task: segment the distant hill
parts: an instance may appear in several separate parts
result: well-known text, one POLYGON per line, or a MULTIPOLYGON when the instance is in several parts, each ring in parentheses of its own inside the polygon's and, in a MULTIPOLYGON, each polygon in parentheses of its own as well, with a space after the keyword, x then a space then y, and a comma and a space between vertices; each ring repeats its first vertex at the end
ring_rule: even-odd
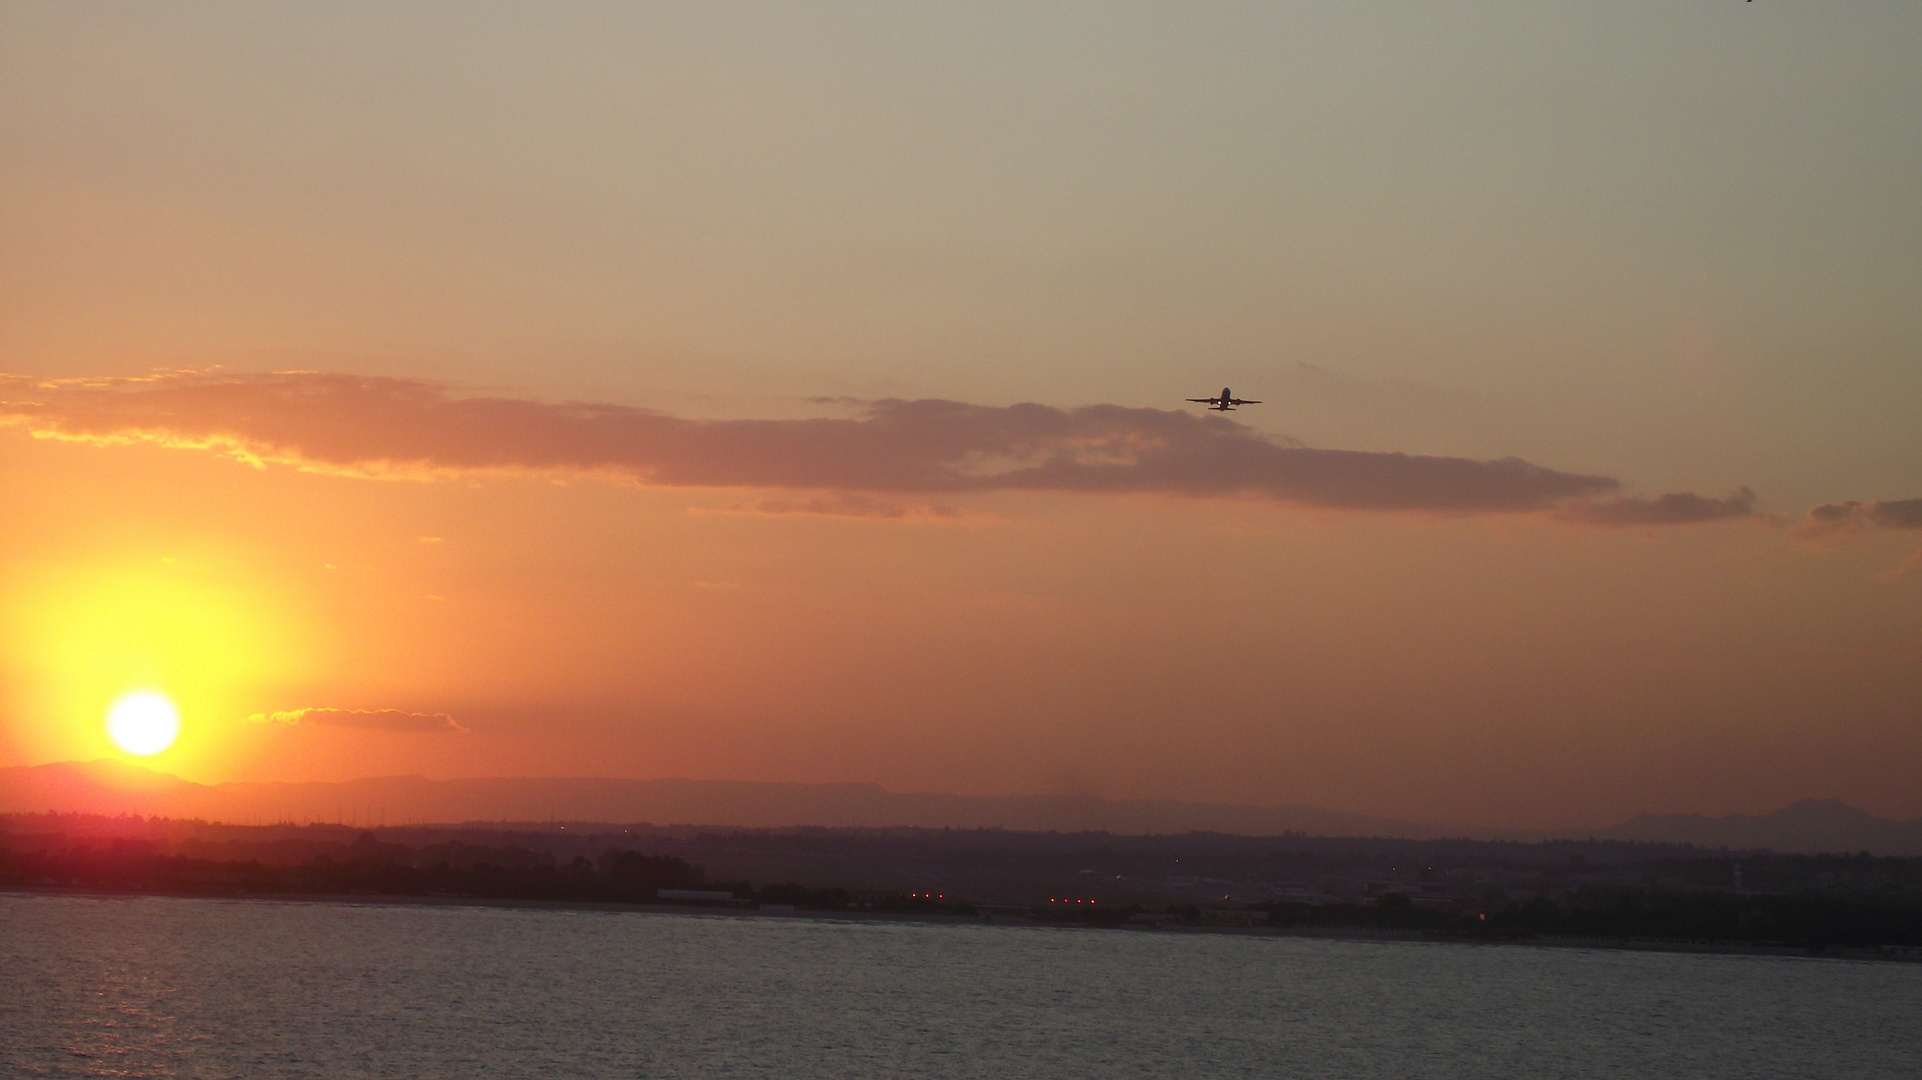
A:
POLYGON ((1627 822, 1595 834, 1598 838, 1695 844, 1699 846, 1744 849, 1766 848, 1785 853, 1834 853, 1866 850, 1879 855, 1922 856, 1922 818, 1906 822, 1876 817, 1836 799, 1808 799, 1767 815, 1731 815, 1714 819, 1698 814, 1640 815, 1627 822))
POLYGON ((1326 836, 1431 837, 1438 831, 1415 823, 1301 806, 1262 807, 1165 801, 1113 801, 1083 796, 973 796, 890 792, 878 785, 777 783, 690 779, 520 778, 433 780, 415 776, 369 778, 343 782, 197 784, 116 761, 0 768, 0 812, 128 813, 236 822, 309 821, 352 822, 579 821, 760 827, 804 825, 869 827, 906 826, 1146 833, 1202 831, 1269 836, 1291 831, 1326 836))
POLYGON ((433 780, 415 776, 369 778, 344 782, 199 784, 114 760, 0 768, 0 814, 45 811, 144 815, 244 823, 336 821, 365 824, 561 821, 763 827, 797 826, 1006 828, 1012 830, 1105 831, 1123 834, 1205 832, 1258 836, 1295 832, 1316 836, 1541 840, 1559 835, 1803 853, 1868 851, 1886 855, 1922 855, 1922 819, 1908 822, 1877 818, 1836 800, 1805 801, 1765 816, 1642 815, 1610 829, 1565 833, 1452 829, 1299 805, 1266 807, 1169 801, 1117 801, 1088 796, 970 796, 930 793, 894 793, 874 784, 815 784, 676 779, 516 778, 433 780))
POLYGON ((40 766, 0 768, 0 812, 25 812, 46 811, 169 816, 174 807, 189 805, 209 788, 171 775, 112 760, 88 762, 65 762, 40 766))

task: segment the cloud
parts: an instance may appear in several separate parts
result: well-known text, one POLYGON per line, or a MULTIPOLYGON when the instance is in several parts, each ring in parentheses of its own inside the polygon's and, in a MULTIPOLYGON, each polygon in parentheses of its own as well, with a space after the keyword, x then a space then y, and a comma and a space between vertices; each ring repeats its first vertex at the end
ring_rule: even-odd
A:
POLYGON ((890 516, 910 516, 906 504, 881 497, 1005 490, 1255 497, 1323 508, 1452 512, 1537 511, 1580 502, 1576 517, 1605 525, 1708 520, 1747 512, 1746 494, 1724 501, 1687 494, 1597 502, 1620 488, 1613 478, 1556 471, 1513 458, 1492 460, 1309 448, 1269 438, 1225 416, 1104 404, 1067 409, 1034 404, 987 406, 940 400, 867 401, 855 417, 784 420, 688 420, 634 407, 461 395, 439 384, 415 380, 300 371, 258 374, 178 370, 140 378, 37 381, 0 375, 0 422, 24 426, 38 436, 106 443, 146 442, 219 451, 248 461, 364 476, 413 476, 494 471, 593 473, 656 486, 781 489, 809 494, 765 502, 757 512, 890 516))
POLYGON ((1753 516, 1756 496, 1751 489, 1744 487, 1728 497, 1719 499, 1690 493, 1670 493, 1655 497, 1628 496, 1572 503, 1561 510, 1564 517, 1590 524, 1609 526, 1648 526, 1693 524, 1753 516))
POLYGON ((1809 511, 1802 525, 1803 532, 1814 533, 1867 529, 1922 529, 1922 497, 1902 500, 1842 501, 1819 505, 1809 511))
POLYGON ((1922 548, 1910 555, 1900 564, 1879 576, 1883 580, 1889 582, 1898 581, 1922 571, 1922 548))
POLYGON ((858 492, 826 493, 806 498, 786 499, 764 499, 746 504, 737 504, 725 508, 724 512, 733 513, 771 515, 806 515, 893 520, 954 520, 963 516, 956 508, 940 504, 909 502, 888 498, 880 498, 858 492))
MULTIPOLYGON (((1823 504, 1810 509, 1798 529, 1803 535, 1813 537, 1841 535, 1879 530, 1922 530, 1922 498, 1864 501, 1847 500, 1823 504)), ((1898 581, 1922 571, 1922 550, 1918 550, 1893 569, 1880 576, 1885 581, 1898 581)))
POLYGON ((272 723, 292 726, 304 724, 370 730, 413 732, 452 732, 465 733, 470 730, 457 723, 449 714, 411 712, 394 709, 363 710, 326 707, 310 707, 291 710, 253 714, 247 719, 256 723, 272 723))

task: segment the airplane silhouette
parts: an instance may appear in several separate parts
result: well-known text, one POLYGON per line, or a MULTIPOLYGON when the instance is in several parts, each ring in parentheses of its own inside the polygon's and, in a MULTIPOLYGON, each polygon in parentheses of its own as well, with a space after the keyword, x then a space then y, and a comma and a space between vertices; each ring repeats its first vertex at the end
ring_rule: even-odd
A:
POLYGON ((1232 411, 1235 406, 1262 403, 1258 400, 1234 398, 1230 388, 1224 387, 1220 395, 1216 397, 1185 399, 1192 402, 1206 404, 1212 409, 1218 411, 1232 411))

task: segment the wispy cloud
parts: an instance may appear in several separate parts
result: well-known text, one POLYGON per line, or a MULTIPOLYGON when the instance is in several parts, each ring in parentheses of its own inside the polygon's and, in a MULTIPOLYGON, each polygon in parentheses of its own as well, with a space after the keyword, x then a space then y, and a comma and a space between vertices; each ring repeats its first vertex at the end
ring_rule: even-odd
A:
POLYGON ((725 507, 722 512, 767 515, 806 515, 891 520, 929 520, 954 521, 962 517, 962 512, 951 506, 874 496, 859 492, 830 492, 808 497, 780 499, 765 499, 725 507))
POLYGON ((1819 505, 1809 511, 1802 525, 1803 531, 1813 533, 1874 529, 1922 529, 1922 497, 1902 500, 1842 501, 1819 505))
POLYGON ((328 707, 308 707, 299 709, 252 714, 248 719, 253 722, 289 725, 314 725, 369 730, 413 732, 451 732, 464 733, 470 730, 455 721, 449 714, 412 712, 394 709, 347 709, 328 707))
POLYGON ((1693 524, 1755 516, 1756 493, 1746 487, 1725 498, 1715 498, 1689 493, 1672 493, 1654 497, 1627 496, 1570 503, 1561 511, 1565 517, 1591 524, 1610 526, 1652 526, 1693 524))
POLYGON ((480 471, 597 472, 648 485, 792 490, 808 495, 760 503, 756 512, 910 516, 910 504, 871 497, 1004 490, 1254 497, 1334 509, 1458 512, 1535 511, 1581 503, 1576 517, 1608 525, 1705 520, 1747 512, 1749 494, 1722 501, 1689 494, 1608 501, 1621 487, 1614 478, 1557 471, 1513 458, 1492 460, 1309 448, 1266 437, 1225 416, 1108 405, 1062 408, 1039 405, 987 406, 941 400, 864 402, 857 417, 792 420, 690 420, 625 406, 462 395, 430 382, 318 372, 251 374, 183 371, 138 378, 39 381, 0 376, 0 422, 25 426, 43 437, 203 448, 253 461, 367 476, 411 476, 480 471))
POLYGON ((1901 580, 1922 571, 1922 549, 1918 549, 1895 567, 1879 576, 1882 580, 1892 582, 1901 580))
MULTIPOLYGON (((1922 498, 1863 501, 1846 500, 1819 505, 1809 510, 1797 530, 1802 534, 1811 537, 1838 537, 1884 530, 1922 530, 1922 498)), ((1886 581, 1898 581, 1922 571, 1922 550, 1917 550, 1899 565, 1879 576, 1886 581)))

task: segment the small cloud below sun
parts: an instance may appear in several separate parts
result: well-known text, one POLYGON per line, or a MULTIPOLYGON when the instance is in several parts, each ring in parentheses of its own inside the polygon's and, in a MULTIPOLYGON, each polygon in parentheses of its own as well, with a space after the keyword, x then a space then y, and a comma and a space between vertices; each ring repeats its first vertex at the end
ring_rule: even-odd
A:
POLYGON ((392 708, 370 709, 326 707, 306 707, 295 709, 253 714, 247 718, 252 724, 309 725, 402 732, 444 732, 467 733, 468 729, 443 712, 416 712, 392 708))

